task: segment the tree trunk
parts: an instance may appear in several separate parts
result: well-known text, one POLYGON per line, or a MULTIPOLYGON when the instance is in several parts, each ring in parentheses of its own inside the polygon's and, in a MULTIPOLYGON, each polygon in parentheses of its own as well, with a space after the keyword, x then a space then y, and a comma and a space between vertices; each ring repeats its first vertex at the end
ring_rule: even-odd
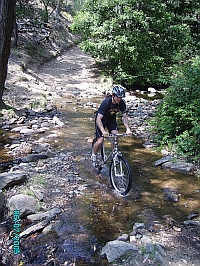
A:
POLYGON ((15 11, 16 0, 0 0, 0 111, 3 107, 3 100, 2 100, 4 88, 5 86, 5 82, 7 74, 8 59, 10 54, 10 49, 11 37, 13 30, 15 11))
POLYGON ((16 9, 15 7, 14 14, 14 30, 13 28, 14 34, 14 46, 16 46, 17 48, 18 44, 18 26, 16 18, 16 9))

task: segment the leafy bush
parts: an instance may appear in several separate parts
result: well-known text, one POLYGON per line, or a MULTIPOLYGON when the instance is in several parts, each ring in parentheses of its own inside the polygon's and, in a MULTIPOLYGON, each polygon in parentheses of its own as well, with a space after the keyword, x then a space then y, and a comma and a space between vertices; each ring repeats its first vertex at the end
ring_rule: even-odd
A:
POLYGON ((173 149, 175 148, 176 152, 180 154, 188 157, 192 156, 199 160, 200 142, 200 90, 199 86, 200 82, 200 59, 198 55, 188 63, 181 66, 176 66, 173 70, 174 75, 172 79, 170 88, 168 88, 167 92, 161 104, 159 105, 155 115, 151 122, 153 126, 153 131, 155 131, 157 135, 154 139, 160 144, 166 144, 173 149))

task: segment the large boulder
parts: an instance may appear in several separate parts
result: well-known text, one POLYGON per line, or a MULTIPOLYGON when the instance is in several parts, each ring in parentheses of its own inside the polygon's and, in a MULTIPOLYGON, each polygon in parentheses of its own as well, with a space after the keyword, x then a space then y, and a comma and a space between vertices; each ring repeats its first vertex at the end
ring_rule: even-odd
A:
POLYGON ((187 174, 193 174, 194 172, 194 166, 193 164, 179 161, 175 162, 177 161, 173 162, 167 162, 162 165, 163 168, 167 168, 175 171, 187 174))
POLYGON ((109 263, 114 261, 114 260, 118 259, 127 252, 133 250, 131 251, 136 251, 139 249, 133 244, 118 240, 114 240, 114 241, 107 242, 105 246, 102 249, 101 255, 107 254, 106 255, 109 263))
POLYGON ((20 212, 20 217, 22 218, 30 214, 36 213, 38 209, 38 200, 32 196, 31 196, 20 194, 12 196, 10 199, 9 199, 7 204, 11 215, 14 210, 19 210, 20 212))

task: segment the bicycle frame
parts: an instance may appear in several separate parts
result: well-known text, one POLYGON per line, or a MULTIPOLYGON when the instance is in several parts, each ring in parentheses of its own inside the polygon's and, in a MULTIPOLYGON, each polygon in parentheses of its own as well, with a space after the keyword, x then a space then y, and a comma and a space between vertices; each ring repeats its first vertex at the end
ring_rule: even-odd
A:
MULTIPOLYGON (((107 156, 105 153, 105 149, 104 142, 103 142, 98 154, 97 164, 94 166, 100 171, 101 171, 105 164, 109 163, 110 164, 109 168, 109 172, 110 180, 112 187, 123 196, 127 194, 130 191, 132 183, 132 174, 130 166, 127 160, 122 155, 118 148, 118 137, 120 137, 129 136, 126 134, 111 134, 105 139, 112 143, 112 150, 107 156)), ((97 139, 93 139, 93 146, 96 140, 97 139)))
POLYGON ((103 146, 103 156, 105 156, 101 159, 103 159, 103 161, 101 165, 102 168, 104 164, 108 163, 108 162, 110 159, 114 161, 115 163, 115 160, 117 156, 117 155, 121 155, 121 153, 118 149, 118 137, 123 137, 128 135, 126 134, 110 134, 109 137, 105 138, 110 142, 111 142, 113 146, 112 151, 109 153, 110 154, 106 156, 105 153, 105 149, 104 144, 102 144, 103 146))

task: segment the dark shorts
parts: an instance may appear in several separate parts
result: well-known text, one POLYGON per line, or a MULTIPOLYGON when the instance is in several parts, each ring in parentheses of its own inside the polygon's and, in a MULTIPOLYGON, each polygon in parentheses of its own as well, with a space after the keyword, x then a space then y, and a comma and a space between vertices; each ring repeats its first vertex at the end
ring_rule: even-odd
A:
MULTIPOLYGON (((116 120, 113 120, 109 121, 109 123, 103 123, 104 128, 107 128, 109 133, 111 133, 112 130, 118 130, 118 128, 116 120)), ((97 127, 96 123, 95 121, 95 126, 96 130, 95 134, 96 138, 98 138, 102 137, 102 133, 98 126, 97 127)))

